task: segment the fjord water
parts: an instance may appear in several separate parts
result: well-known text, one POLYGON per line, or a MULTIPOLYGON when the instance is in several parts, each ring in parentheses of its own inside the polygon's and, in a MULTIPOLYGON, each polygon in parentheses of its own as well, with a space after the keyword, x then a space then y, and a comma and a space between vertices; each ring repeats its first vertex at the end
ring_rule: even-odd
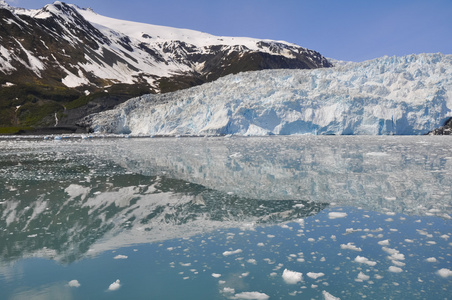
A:
POLYGON ((451 140, 447 137, 417 136, 277 136, 254 138, 225 137, 207 138, 68 139, 58 140, 26 139, 3 139, 0 145, 0 299, 337 299, 446 299, 451 295, 452 265, 451 259, 452 167, 451 140))

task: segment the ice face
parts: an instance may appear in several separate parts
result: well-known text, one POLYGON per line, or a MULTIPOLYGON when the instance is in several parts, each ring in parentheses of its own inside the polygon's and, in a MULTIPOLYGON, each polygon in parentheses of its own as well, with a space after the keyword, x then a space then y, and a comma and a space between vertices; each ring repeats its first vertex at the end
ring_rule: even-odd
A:
POLYGON ((411 135, 416 134, 424 134, 443 124, 448 117, 452 116, 452 55, 432 54, 423 54, 401 57, 386 57, 360 63, 349 63, 333 68, 310 70, 272 70, 242 73, 225 77, 214 82, 190 89, 163 95, 147 95, 132 99, 113 110, 89 117, 86 122, 97 132, 116 133, 128 133, 136 135, 269 135, 314 134, 363 134, 368 135, 391 134, 411 135))

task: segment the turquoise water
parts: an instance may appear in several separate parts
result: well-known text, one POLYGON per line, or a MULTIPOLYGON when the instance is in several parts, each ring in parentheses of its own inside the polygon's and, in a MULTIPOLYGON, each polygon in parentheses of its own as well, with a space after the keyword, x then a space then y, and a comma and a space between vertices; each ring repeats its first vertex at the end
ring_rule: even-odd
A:
POLYGON ((0 146, 0 299, 336 299, 447 299, 451 293, 452 273, 451 205, 452 201, 450 141, 444 137, 290 137, 234 138, 123 139, 1 140, 0 146))

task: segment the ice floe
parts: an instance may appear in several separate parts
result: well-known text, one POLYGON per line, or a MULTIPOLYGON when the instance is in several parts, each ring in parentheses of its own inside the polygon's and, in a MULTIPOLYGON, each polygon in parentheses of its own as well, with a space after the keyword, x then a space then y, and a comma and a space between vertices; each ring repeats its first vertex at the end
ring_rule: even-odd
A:
POLYGON ((118 290, 121 286, 120 281, 118 278, 116 281, 111 284, 110 285, 108 289, 109 291, 113 291, 118 290))
POLYGON ((283 272, 282 277, 285 282, 289 284, 295 284, 301 281, 302 281, 302 273, 285 269, 283 272))
POLYGON ((358 256, 353 260, 356 262, 366 264, 370 266, 374 266, 378 263, 377 262, 369 260, 368 258, 360 256, 358 256))
POLYGON ((77 288, 81 286, 81 285, 78 280, 72 280, 68 282, 68 286, 71 287, 77 287, 77 288))
POLYGON ((452 276, 452 270, 446 269, 447 268, 443 268, 437 271, 438 275, 439 275, 444 278, 447 278, 452 276))

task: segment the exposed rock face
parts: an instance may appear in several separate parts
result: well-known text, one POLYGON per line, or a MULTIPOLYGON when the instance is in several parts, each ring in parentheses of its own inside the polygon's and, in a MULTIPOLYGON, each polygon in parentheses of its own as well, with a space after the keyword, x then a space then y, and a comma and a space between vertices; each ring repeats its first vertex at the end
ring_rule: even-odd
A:
POLYGON ((452 133, 452 118, 450 118, 445 124, 445 125, 438 128, 430 132, 429 131, 429 135, 451 135, 452 133))
POLYGON ((122 96, 121 100, 149 93, 163 93, 186 88, 215 80, 224 75, 253 70, 284 68, 311 68, 330 67, 331 63, 317 52, 290 43, 248 38, 219 37, 196 31, 143 24, 113 19, 101 16, 90 10, 57 1, 38 10, 29 10, 12 7, 0 0, 0 83, 2 87, 0 105, 2 110, 0 126, 54 126, 54 113, 60 113, 60 123, 69 113, 70 108, 82 106, 98 97, 93 93, 108 93, 99 96, 122 96), (91 98, 80 105, 67 105, 89 94, 91 98), (114 90, 117 85, 121 86, 121 91, 114 90), (26 116, 33 111, 34 117, 26 116))

